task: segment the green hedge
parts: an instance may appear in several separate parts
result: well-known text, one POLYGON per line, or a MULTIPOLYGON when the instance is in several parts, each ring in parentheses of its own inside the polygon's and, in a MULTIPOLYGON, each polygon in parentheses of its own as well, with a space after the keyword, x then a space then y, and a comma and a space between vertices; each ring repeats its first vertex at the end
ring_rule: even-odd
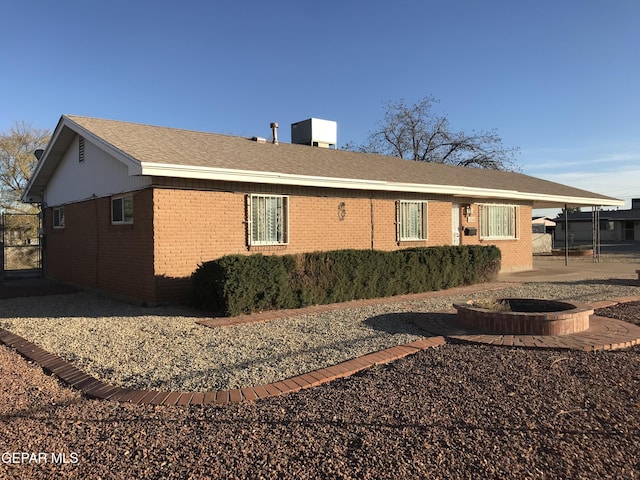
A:
POLYGON ((193 275, 192 298, 194 305, 222 315, 230 316, 272 309, 301 307, 309 305, 342 302, 355 299, 374 298, 437 290, 463 285, 494 280, 500 268, 500 250, 494 246, 443 246, 414 248, 388 252, 372 250, 344 250, 287 255, 231 255, 201 264, 193 275))

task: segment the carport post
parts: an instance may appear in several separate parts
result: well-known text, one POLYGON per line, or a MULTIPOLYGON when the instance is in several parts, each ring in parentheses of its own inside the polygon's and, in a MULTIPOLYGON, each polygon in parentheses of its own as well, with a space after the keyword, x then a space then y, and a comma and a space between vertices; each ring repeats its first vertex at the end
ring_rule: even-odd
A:
POLYGON ((568 218, 568 206, 569 205, 565 204, 564 209, 565 231, 565 266, 568 266, 569 249, 569 245, 568 218))

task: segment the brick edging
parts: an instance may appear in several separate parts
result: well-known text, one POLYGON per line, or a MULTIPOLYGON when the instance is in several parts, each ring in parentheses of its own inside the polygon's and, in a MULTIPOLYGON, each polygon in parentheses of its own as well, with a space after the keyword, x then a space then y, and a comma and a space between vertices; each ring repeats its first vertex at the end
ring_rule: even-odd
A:
MULTIPOLYGON (((331 366, 273 383, 243 388, 206 392, 161 391, 130 389, 111 385, 89 375, 62 358, 45 350, 22 337, 0 328, 0 343, 14 349, 24 357, 38 364, 48 373, 54 374, 71 387, 77 389, 90 398, 153 405, 203 405, 216 404, 223 405, 272 397, 305 389, 350 376, 373 366, 388 363, 426 349, 444 345, 446 341, 445 336, 437 335, 378 351, 331 366)), ((512 346, 529 346, 535 348, 568 348, 563 342, 558 343, 551 340, 559 337, 547 336, 536 336, 532 345, 519 345, 512 342, 512 346), (537 340, 548 338, 550 343, 537 340)), ((622 297, 590 304, 596 309, 632 301, 639 301, 640 297, 622 297)), ((640 343, 640 336, 631 342, 626 339, 612 339, 603 349, 623 348, 640 343)), ((498 344, 492 341, 482 343, 498 344)), ((594 348, 587 348, 583 345, 581 350, 594 348)), ((455 334, 449 338, 457 338, 455 334)))
POLYGON ((217 404, 222 405, 277 396, 320 385, 340 378, 344 378, 376 365, 388 363, 426 349, 444 345, 445 341, 442 336, 431 337, 381 350, 331 366, 268 384, 234 389, 206 392, 161 391, 130 389, 111 385, 87 374, 59 356, 50 353, 27 340, 4 329, 0 329, 0 342, 9 347, 14 349, 24 357, 40 365, 46 372, 56 375, 60 380, 91 398, 141 404, 164 405, 198 405, 217 404))

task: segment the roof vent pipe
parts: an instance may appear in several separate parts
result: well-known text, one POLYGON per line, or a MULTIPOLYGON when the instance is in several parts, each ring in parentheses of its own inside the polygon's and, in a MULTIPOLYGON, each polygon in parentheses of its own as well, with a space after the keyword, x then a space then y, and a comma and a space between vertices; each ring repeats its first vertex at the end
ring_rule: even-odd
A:
POLYGON ((270 125, 271 130, 272 128, 273 135, 273 139, 272 143, 275 145, 279 144, 277 136, 278 123, 276 122, 272 122, 270 125))

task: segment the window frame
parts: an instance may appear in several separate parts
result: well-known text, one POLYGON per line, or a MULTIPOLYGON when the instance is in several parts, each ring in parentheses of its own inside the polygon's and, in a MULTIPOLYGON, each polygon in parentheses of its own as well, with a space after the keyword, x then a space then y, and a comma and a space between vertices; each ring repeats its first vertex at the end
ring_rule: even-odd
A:
POLYGON ((52 224, 54 229, 65 229, 65 211, 64 206, 60 206, 52 208, 52 224))
MULTIPOLYGON (((263 194, 250 194, 246 196, 247 210, 247 244, 250 246, 277 246, 289 244, 289 196, 285 195, 263 194), (279 222, 282 230, 278 233, 278 227, 276 223, 276 239, 271 238, 267 238, 268 231, 264 230, 263 235, 264 239, 256 238, 254 230, 254 226, 258 225, 258 229, 263 228, 267 228, 268 219, 266 218, 267 214, 267 199, 276 200, 275 208, 276 222, 278 214, 277 209, 281 208, 281 218, 279 222), (261 213, 263 218, 255 217, 256 212, 258 215, 261 213), (264 212, 255 211, 264 207, 264 212), (264 199, 264 203, 261 207, 260 202, 264 199), (279 207, 277 203, 281 203, 279 207)), ((259 230, 257 236, 260 237, 259 230)))
POLYGON ((513 204, 479 204, 479 232, 480 240, 518 240, 520 237, 520 206, 513 204), (508 208, 511 212, 511 218, 505 218, 508 208), (500 224, 496 224, 494 220, 502 216, 500 224), (511 225, 509 228, 511 232, 506 229, 507 225, 511 225), (501 209, 502 213, 498 209, 501 209))
POLYGON ((127 195, 123 195, 115 196, 111 198, 111 225, 126 225, 134 223, 134 212, 133 197, 132 193, 127 195), (120 209, 121 219, 116 220, 114 215, 115 209, 115 204, 117 201, 121 201, 121 205, 120 209), (130 203, 130 214, 131 215, 127 216, 127 211, 125 203, 129 201, 130 203))
MULTIPOLYGON (((407 242, 424 241, 428 240, 428 200, 398 200, 396 203, 396 238, 398 242, 407 242), (408 230, 405 229, 407 222, 406 216, 412 214, 409 205, 418 205, 420 208, 418 213, 419 217, 419 222, 421 231, 418 236, 407 236, 408 230)), ((413 223, 417 225, 416 219, 408 219, 413 223)))

